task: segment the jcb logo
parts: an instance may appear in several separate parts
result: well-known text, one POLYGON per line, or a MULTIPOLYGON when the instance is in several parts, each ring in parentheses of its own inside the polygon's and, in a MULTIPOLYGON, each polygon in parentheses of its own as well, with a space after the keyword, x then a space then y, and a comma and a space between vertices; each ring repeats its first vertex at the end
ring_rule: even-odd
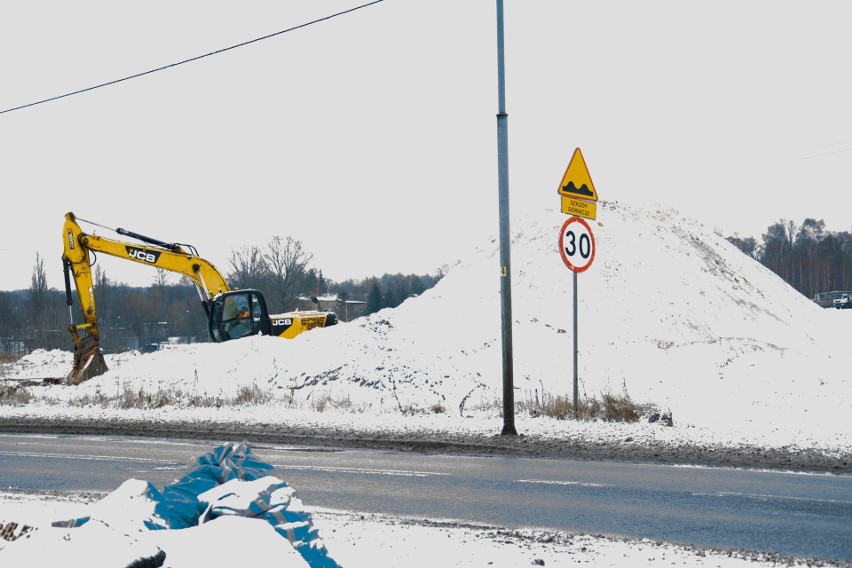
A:
POLYGON ((154 264, 158 260, 160 253, 157 251, 148 251, 127 246, 126 249, 128 256, 132 259, 154 264))
POLYGON ((292 320, 291 318, 287 318, 285 319, 277 319, 272 321, 273 325, 278 326, 288 326, 292 325, 292 320))

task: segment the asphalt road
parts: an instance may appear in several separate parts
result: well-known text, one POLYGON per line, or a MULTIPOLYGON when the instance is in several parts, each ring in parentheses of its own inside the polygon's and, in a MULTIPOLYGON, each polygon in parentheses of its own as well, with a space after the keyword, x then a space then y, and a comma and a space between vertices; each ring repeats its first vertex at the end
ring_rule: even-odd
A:
MULTIPOLYGON (((839 475, 591 461, 493 456, 447 455, 275 445, 253 445, 253 450, 259 458, 277 467, 279 477, 291 484, 308 506, 390 514, 425 519, 449 519, 508 527, 532 527, 590 534, 605 534, 719 548, 757 551, 852 562, 852 476, 839 475)), ((144 479, 161 488, 186 473, 198 456, 212 449, 218 442, 127 437, 0 434, 0 486, 29 491, 110 492, 128 478, 144 479)))

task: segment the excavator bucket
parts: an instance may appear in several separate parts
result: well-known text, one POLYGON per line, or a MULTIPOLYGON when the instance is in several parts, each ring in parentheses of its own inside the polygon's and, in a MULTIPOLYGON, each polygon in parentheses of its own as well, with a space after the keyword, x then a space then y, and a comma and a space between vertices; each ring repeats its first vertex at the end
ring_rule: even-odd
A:
POLYGON ((73 385, 79 384, 91 378, 105 373, 108 369, 103 354, 100 349, 98 340, 91 336, 83 338, 76 346, 74 352, 74 365, 72 370, 66 378, 66 384, 73 385))

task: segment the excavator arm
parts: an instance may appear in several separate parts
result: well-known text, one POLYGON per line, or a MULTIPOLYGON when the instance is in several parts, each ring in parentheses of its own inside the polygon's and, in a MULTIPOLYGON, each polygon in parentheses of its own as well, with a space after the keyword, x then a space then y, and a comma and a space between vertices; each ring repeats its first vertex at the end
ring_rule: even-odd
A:
MULTIPOLYGON (((143 241, 147 245, 125 242, 83 232, 72 212, 66 214, 64 228, 64 250, 63 260, 67 262, 73 270, 75 282, 90 286, 92 283, 90 251, 103 253, 149 266, 183 274, 193 280, 207 301, 219 294, 229 291, 226 280, 211 263, 197 255, 194 250, 186 250, 189 246, 161 241, 119 228, 115 229, 117 233, 143 241)), ((92 298, 90 294, 80 294, 81 306, 85 308, 92 298)))
POLYGON ((230 290, 224 277, 212 264, 199 256, 193 246, 166 242, 119 228, 114 230, 118 234, 135 239, 143 244, 121 241, 83 232, 74 214, 70 212, 65 215, 63 230, 64 252, 62 256, 70 321, 69 329, 74 343, 74 367, 66 378, 67 384, 77 384, 106 372, 107 366, 100 348, 97 311, 95 302, 92 271, 93 253, 100 253, 185 275, 194 282, 207 317, 211 339, 216 342, 226 341, 256 334, 274 335, 289 339, 316 327, 327 327, 338 323, 335 312, 309 311, 293 311, 270 316, 262 292, 252 289, 230 290), (70 281, 73 277, 84 321, 74 324, 70 281))
POLYGON ((229 288, 224 278, 212 264, 197 255, 192 247, 161 241, 119 228, 115 232, 144 242, 139 244, 115 240, 83 232, 74 214, 70 211, 65 217, 63 232, 64 253, 62 258, 65 277, 67 304, 71 306, 70 278, 73 276, 84 322, 77 324, 71 321, 68 328, 75 346, 74 367, 65 381, 70 384, 77 384, 106 371, 107 367, 100 349, 97 313, 94 295, 92 269, 92 252, 102 253, 182 274, 190 278, 195 284, 204 308, 209 317, 212 302, 216 296, 228 292, 229 288))

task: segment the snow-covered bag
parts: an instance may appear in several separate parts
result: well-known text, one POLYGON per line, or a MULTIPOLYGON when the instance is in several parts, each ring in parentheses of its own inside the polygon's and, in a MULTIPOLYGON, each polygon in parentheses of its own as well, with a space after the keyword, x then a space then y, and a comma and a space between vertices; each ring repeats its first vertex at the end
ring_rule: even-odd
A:
POLYGON ((104 499, 85 507, 85 514, 44 523, 14 533, 15 540, 6 539, 0 547, 0 566, 31 566, 65 565, 98 568, 166 566, 173 568, 238 564, 256 556, 276 559, 277 565, 289 568, 340 568, 330 557, 309 514, 288 484, 268 474, 275 470, 272 466, 256 459, 246 444, 224 444, 198 459, 197 467, 161 492, 149 482, 133 479, 127 481, 104 499), (238 534, 241 547, 210 547, 209 543, 231 539, 238 534))
POLYGON ((288 484, 273 476, 268 476, 252 481, 233 479, 200 495, 199 502, 208 504, 198 523, 205 523, 220 517, 237 516, 262 519, 272 525, 277 532, 291 543, 312 568, 338 568, 338 564, 329 556, 317 528, 313 525, 311 514, 305 509, 301 500, 295 496, 295 491, 288 484))

